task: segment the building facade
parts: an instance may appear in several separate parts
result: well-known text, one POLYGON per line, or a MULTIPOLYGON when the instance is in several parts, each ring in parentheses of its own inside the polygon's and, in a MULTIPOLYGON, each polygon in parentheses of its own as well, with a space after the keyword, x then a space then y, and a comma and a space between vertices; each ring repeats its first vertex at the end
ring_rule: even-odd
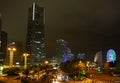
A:
POLYGON ((1 32, 1 42, 0 53, 1 63, 3 64, 5 60, 7 53, 7 46, 8 36, 6 32, 2 31, 1 32))
POLYGON ((5 60, 7 52, 6 47, 7 49, 7 41, 8 37, 6 32, 2 31, 2 17, 0 13, 0 64, 3 64, 5 60))
POLYGON ((73 59, 73 55, 70 48, 67 46, 67 42, 65 40, 61 39, 60 39, 56 41, 57 46, 56 50, 56 54, 57 56, 55 57, 59 58, 60 62, 65 62, 69 60, 73 59))
MULTIPOLYGON (((1 17, 1 13, 0 16, 0 49, 1 51, 1 30, 2 26, 1 17)), ((0 51, 0 63, 1 65, 3 61, 2 56, 2 52, 0 51)))
POLYGON ((28 59, 30 62, 30 64, 37 64, 41 62, 45 57, 46 53, 45 52, 45 45, 44 30, 45 21, 44 23, 45 19, 44 21, 44 8, 42 7, 38 7, 36 3, 33 3, 31 8, 29 8, 28 15, 28 26, 27 31, 26 46, 26 50, 29 54, 29 58, 28 59))

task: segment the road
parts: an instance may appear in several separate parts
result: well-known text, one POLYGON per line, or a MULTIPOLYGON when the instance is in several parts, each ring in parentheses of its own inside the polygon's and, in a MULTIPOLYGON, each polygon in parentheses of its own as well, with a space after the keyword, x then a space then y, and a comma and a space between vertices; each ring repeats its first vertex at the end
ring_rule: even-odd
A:
MULTIPOLYGON (((117 80, 118 81, 120 78, 120 77, 114 77, 107 74, 95 74, 93 78, 94 79, 88 79, 87 77, 87 80, 81 81, 76 81, 68 80, 70 81, 61 82, 56 80, 52 80, 50 76, 46 76, 48 77, 42 79, 38 81, 30 81, 27 83, 120 83, 120 80, 119 82, 113 82, 114 79, 114 81, 117 80)), ((19 80, 15 80, 16 77, 0 77, 0 83, 21 83, 21 81, 19 80)))
POLYGON ((119 83, 120 83, 120 77, 114 77, 108 74, 103 74, 99 73, 101 74, 97 73, 99 74, 95 74, 93 80, 97 80, 107 82, 112 82, 119 81, 119 83))

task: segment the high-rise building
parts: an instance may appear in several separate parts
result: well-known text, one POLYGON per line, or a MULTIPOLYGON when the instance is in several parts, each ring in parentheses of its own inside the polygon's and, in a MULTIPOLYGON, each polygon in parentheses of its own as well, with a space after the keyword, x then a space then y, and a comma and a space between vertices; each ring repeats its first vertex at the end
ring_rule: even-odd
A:
POLYGON ((2 17, 0 13, 0 65, 1 63, 2 65, 5 60, 7 51, 6 52, 7 44, 7 40, 8 36, 7 38, 7 33, 3 31, 2 30, 2 18, 1 17, 2 17))
POLYGON ((45 57, 45 45, 44 30, 45 21, 44 16, 44 8, 42 7, 37 6, 37 4, 33 2, 32 5, 32 6, 33 7, 29 8, 28 17, 28 26, 27 31, 26 46, 26 50, 29 54, 29 56, 28 60, 29 60, 31 64, 37 64, 41 62, 45 57))
POLYGON ((1 34, 2 24, 1 17, 1 13, 0 16, 0 48, 1 46, 1 34))
POLYGON ((72 59, 73 57, 73 55, 70 48, 68 48, 67 43, 65 40, 61 39, 60 39, 55 42, 57 43, 56 54, 57 56, 55 57, 58 57, 60 61, 61 63, 61 61, 64 62, 65 62, 72 59))
POLYGON ((7 53, 7 41, 8 37, 6 32, 2 31, 1 32, 1 41, 0 54, 0 62, 3 64, 5 60, 7 53))

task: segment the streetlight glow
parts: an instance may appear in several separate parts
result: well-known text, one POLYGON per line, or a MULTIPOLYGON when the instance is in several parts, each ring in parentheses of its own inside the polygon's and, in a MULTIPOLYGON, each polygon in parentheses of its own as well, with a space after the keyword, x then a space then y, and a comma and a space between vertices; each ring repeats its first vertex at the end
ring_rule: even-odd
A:
POLYGON ((11 51, 16 51, 16 48, 12 47, 13 48, 9 47, 8 49, 9 51, 13 50, 11 51))
POLYGON ((14 56, 13 52, 16 51, 16 48, 12 46, 7 49, 10 51, 10 61, 9 66, 12 67, 13 65, 13 56, 14 56))
POLYGON ((25 53, 23 54, 24 58, 24 69, 28 68, 27 67, 27 58, 29 54, 27 53, 25 53))
POLYGON ((30 54, 24 53, 23 56, 28 56, 30 54))
POLYGON ((46 60, 45 63, 46 64, 50 63, 46 60))

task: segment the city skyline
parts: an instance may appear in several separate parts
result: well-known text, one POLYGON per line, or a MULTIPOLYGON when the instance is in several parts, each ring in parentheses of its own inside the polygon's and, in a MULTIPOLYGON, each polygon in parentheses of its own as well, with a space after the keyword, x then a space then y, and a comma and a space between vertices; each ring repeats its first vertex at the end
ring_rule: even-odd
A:
MULTIPOLYGON (((112 0, 108 1, 100 0, 96 1, 94 0, 90 1, 78 0, 69 0, 69 2, 65 1, 57 0, 36 0, 35 2, 40 6, 46 7, 45 8, 46 17, 45 20, 46 20, 45 27, 45 36, 48 53, 48 55, 54 55, 56 51, 56 40, 61 39, 61 38, 67 41, 68 43, 69 48, 74 52, 84 52, 91 53, 92 55, 96 53, 101 50, 105 51, 111 48, 115 49, 117 52, 117 54, 120 54, 119 50, 120 46, 119 44, 120 40, 119 38, 120 36, 120 32, 119 34, 120 28, 120 20, 119 1, 113 1, 112 3, 112 0)), ((33 1, 34 0, 21 0, 19 1, 13 0, 13 2, 8 0, 6 1, 1 0, 3 1, 0 1, 0 12, 2 15, 2 27, 4 31, 8 33, 8 40, 11 41, 20 41, 24 43, 24 45, 26 40, 27 26, 28 8, 30 7, 33 1)))

